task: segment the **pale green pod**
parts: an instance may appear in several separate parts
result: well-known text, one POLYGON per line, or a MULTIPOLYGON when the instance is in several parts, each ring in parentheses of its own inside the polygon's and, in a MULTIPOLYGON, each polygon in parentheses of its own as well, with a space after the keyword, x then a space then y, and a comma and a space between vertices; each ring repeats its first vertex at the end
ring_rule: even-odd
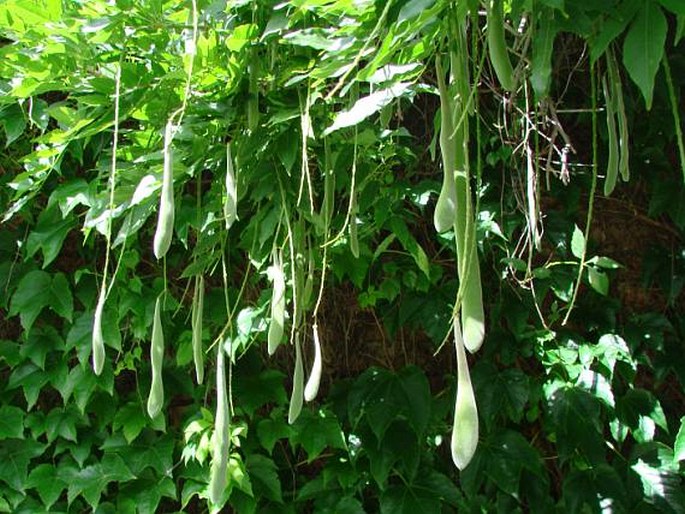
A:
POLYGON ((163 155, 164 159, 163 168, 162 186, 156 231, 154 237, 153 246, 154 254, 157 259, 164 257, 170 247, 174 226, 174 202, 173 179, 173 151, 172 147, 173 133, 173 124, 169 121, 166 126, 165 133, 163 155))
POLYGON ((231 225, 237 220, 237 184, 235 176, 234 167, 231 152, 231 147, 230 142, 227 145, 227 153, 226 157, 227 161, 227 166, 225 180, 226 196, 224 204, 224 214, 226 229, 230 229, 231 225))
POLYGON ((335 204, 335 177, 332 165, 328 141, 326 140, 324 144, 325 165, 324 168, 324 194, 321 209, 321 214, 324 221, 324 226, 329 227, 334 212, 335 204))
POLYGON ((152 374, 152 379, 150 391, 148 398, 147 407, 148 414, 152 418, 156 417, 161 411, 164 401, 164 394, 162 376, 162 371, 164 352, 164 336, 161 321, 161 295, 156 298, 154 313, 150 355, 152 374))
POLYGON ((304 373, 303 369, 302 358, 299 340, 296 335, 295 344, 295 349, 296 353, 295 366, 293 377, 293 386, 290 400, 288 416, 288 423, 293 424, 299 416, 301 412, 303 404, 304 373))
POLYGON ((322 361, 321 346, 318 331, 318 324, 313 324, 313 340, 315 353, 312 368, 304 390, 304 397, 305 401, 310 402, 316 397, 319 388, 322 370, 322 361))
POLYGON ((192 330, 192 345, 193 357, 196 374, 196 380, 198 384, 202 384, 204 376, 204 357, 202 341, 203 319, 204 289, 204 279, 202 275, 197 275, 195 282, 195 288, 191 318, 192 330))
POLYGON ((470 261, 470 271, 467 272, 467 276, 461 308, 461 320, 463 328, 463 337, 464 345, 469 352, 474 353, 480 349, 484 340, 485 330, 485 318, 482 297, 482 293, 480 269, 475 243, 472 248, 473 256, 470 261))
MULTIPOLYGON (((461 318, 464 329, 463 338, 466 348, 471 352, 477 351, 483 343, 485 331, 485 324, 480 271, 476 243, 474 217, 470 194, 467 146, 468 148, 468 126, 466 116, 462 120, 461 125, 455 126, 455 119, 461 119, 464 106, 463 102, 453 101, 445 82, 439 59, 436 64, 441 111, 440 146, 444 170, 454 170, 454 199, 455 211, 451 223, 455 233, 459 278, 464 283, 461 305, 461 318)), ((451 56, 452 67, 460 67, 459 61, 466 56, 459 54, 451 56)), ((436 224, 436 229, 443 228, 436 224)))
POLYGON ((479 431, 478 414, 461 332, 458 320, 454 319, 454 333, 457 362, 458 385, 457 390, 452 434, 450 447, 453 461, 461 471, 470 463, 478 444, 479 431))
MULTIPOLYGON (((453 228, 456 215, 456 197, 455 182, 453 170, 444 170, 441 190, 435 207, 434 216, 434 227, 438 233, 443 233, 453 228)), ((444 132, 441 129, 441 134, 444 132)))
POLYGON ((273 283, 271 306, 271 320, 267 336, 268 350, 269 355, 273 355, 280 344, 282 340, 284 332, 285 316, 285 278, 280 259, 275 258, 274 263, 269 269, 268 273, 273 283))
POLYGON ((504 34, 504 27, 503 4, 502 0, 488 0, 486 4, 487 6, 487 37, 490 60, 499 81, 503 88, 510 92, 514 92, 515 86, 514 71, 509 57, 504 34))
POLYGON ((246 106, 247 108, 247 124, 250 131, 253 132, 258 127, 260 115, 259 104, 259 88, 257 72, 257 66, 258 58, 255 54, 257 50, 254 47, 251 51, 251 56, 250 63, 248 67, 249 78, 248 97, 246 106))
POLYGON ((311 305, 314 283, 314 278, 315 264, 313 251, 311 247, 308 250, 308 269, 306 278, 304 284, 301 304, 303 309, 307 309, 311 305))
POLYGON ((217 357, 216 372, 217 406, 212 443, 212 459, 210 471, 209 494, 210 501, 215 505, 219 503, 227 484, 227 469, 229 453, 229 410, 226 383, 224 349, 219 344, 217 357))
POLYGON ((104 284, 103 284, 95 310, 92 333, 92 359, 93 369, 96 375, 100 375, 103 370, 105 355, 104 339, 102 329, 102 316, 105 300, 106 293, 104 284))
POLYGON ((608 144, 608 157, 606 175, 604 185, 604 196, 610 196, 614 189, 619 175, 619 144, 616 123, 616 114, 614 108, 615 104, 610 92, 605 76, 602 81, 603 93, 605 98, 605 102, 607 122, 608 144))
POLYGON ((630 177, 629 161, 630 159, 630 148, 628 123, 625 108, 621 78, 615 56, 611 48, 607 49, 607 67, 609 75, 609 85, 612 91, 613 108, 618 120, 618 130, 620 155, 618 167, 622 180, 627 182, 630 177))

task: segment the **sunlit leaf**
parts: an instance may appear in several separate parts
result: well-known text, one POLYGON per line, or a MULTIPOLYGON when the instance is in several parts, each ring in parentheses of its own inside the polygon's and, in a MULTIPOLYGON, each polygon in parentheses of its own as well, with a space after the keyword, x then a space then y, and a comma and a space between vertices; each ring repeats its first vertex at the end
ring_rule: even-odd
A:
POLYGON ((647 109, 651 110, 655 77, 664 53, 667 30, 667 21, 660 7, 654 1, 644 1, 625 38, 623 48, 623 62, 631 78, 639 87, 644 97, 647 109))
POLYGON ((396 98, 404 95, 410 89, 411 83, 402 83, 393 84, 390 88, 375 92, 358 100, 349 110, 343 111, 336 116, 332 125, 325 129, 322 135, 325 136, 330 134, 339 129, 357 125, 362 121, 377 112, 396 98))

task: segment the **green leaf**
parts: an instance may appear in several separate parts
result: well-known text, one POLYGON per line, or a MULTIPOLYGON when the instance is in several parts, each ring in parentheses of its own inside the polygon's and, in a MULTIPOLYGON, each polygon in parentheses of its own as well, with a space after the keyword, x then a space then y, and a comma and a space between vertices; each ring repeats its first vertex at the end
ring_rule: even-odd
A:
POLYGON ((294 432, 283 416, 281 409, 274 409, 270 418, 260 420, 257 425, 257 435, 262 446, 270 454, 272 453, 277 441, 281 439, 285 439, 291 437, 294 432))
POLYGON ((513 368, 500 371, 491 363, 483 361, 479 363, 473 368, 472 379, 479 406, 480 413, 487 426, 492 426, 497 416, 506 416, 516 423, 522 419, 524 408, 528 400, 530 387, 527 376, 521 371, 513 368))
POLYGON ((392 421, 398 417, 406 418, 418 436, 423 436, 430 417, 431 407, 431 399, 430 388, 426 377, 420 369, 410 366, 395 374, 379 368, 372 368, 363 373, 355 382, 350 393, 348 403, 349 415, 355 424, 362 415, 366 415, 369 425, 377 439, 381 440, 386 430, 392 421))
POLYGON ((617 398, 616 405, 616 414, 618 419, 623 423, 629 427, 634 438, 639 442, 649 442, 654 440, 657 425, 665 431, 668 431, 668 425, 663 410, 659 401, 652 393, 646 390, 637 388, 632 388, 624 396, 617 398))
POLYGON ((64 241, 69 232, 75 225, 75 219, 71 217, 63 219, 59 210, 55 204, 42 212, 38 219, 37 225, 27 238, 26 247, 27 258, 31 257, 40 249, 43 254, 43 270, 56 258, 60 251, 64 241))
POLYGON ((587 261, 589 264, 593 264, 600 268, 613 270, 621 268, 621 264, 614 260, 608 257, 600 256, 595 256, 587 261))
POLYGON ((402 219, 398 217, 395 217, 390 220, 390 226, 392 231, 397 237, 404 248, 411 255, 419 269, 430 279, 430 265, 426 253, 416 240, 410 233, 408 228, 402 219))
POLYGON ((140 404, 136 402, 129 402, 120 408, 114 418, 112 426, 112 430, 118 430, 123 428, 122 432, 127 442, 130 443, 136 438, 147 424, 148 420, 140 404))
POLYGON ((26 274, 19 283, 11 301, 10 315, 20 314, 21 323, 25 330, 29 331, 38 316, 44 307, 48 306, 56 313, 70 321, 73 313, 73 300, 70 287, 64 274, 58 273, 54 277, 43 271, 35 270, 26 274))
POLYGON ((17 491, 23 491, 24 489, 27 477, 27 470, 30 460, 43 454, 47 446, 31 439, 7 439, 0 441, 0 479, 17 491))
POLYGON ((380 498, 380 510, 381 514, 440 514, 442 510, 439 499, 429 490, 402 485, 396 485, 388 488, 383 492, 380 498))
POLYGON ((20 386, 22 387, 27 404, 27 410, 31 410, 35 404, 42 389, 50 380, 50 376, 31 362, 27 362, 15 368, 11 374, 7 386, 8 390, 20 386))
POLYGON ((340 112, 336 117, 332 125, 325 129, 322 135, 324 137, 339 129, 347 127, 355 126, 368 117, 377 112, 390 103, 392 100, 405 94, 412 84, 404 83, 400 82, 393 85, 389 88, 374 92, 367 96, 359 99, 350 110, 340 112))
POLYGON ((680 427, 678 432, 676 436, 673 448, 674 454, 674 462, 685 460, 685 415, 680 420, 680 427))
POLYGON ((54 465, 44 464, 40 464, 31 471, 26 482, 26 487, 36 489, 46 508, 48 509, 60 498, 62 491, 68 486, 58 477, 57 469, 54 465))
POLYGON ((420 460, 421 450, 417 436, 406 420, 398 419, 392 422, 385 432, 383 438, 379 440, 365 426, 360 430, 361 442, 361 447, 368 457, 371 474, 379 487, 384 488, 387 483, 390 472, 394 471, 412 482, 416 476, 420 460))
POLYGON ((46 418, 46 431, 48 443, 52 443, 58 436, 73 442, 77 442, 77 437, 76 424, 80 419, 80 415, 72 408, 55 408, 50 411, 46 418))
POLYGON ((174 439, 167 435, 160 436, 144 431, 133 443, 128 443, 121 434, 115 434, 105 441, 103 448, 107 454, 115 455, 125 461, 134 475, 141 475, 145 469, 150 468, 160 475, 166 475, 171 474, 174 464, 173 456, 174 446, 174 439))
POLYGON ((685 3, 680 0, 659 0, 659 3, 665 8, 678 15, 678 16, 685 17, 685 3))
POLYGON ((593 266, 588 266, 588 277, 590 285, 595 291, 604 296, 607 296, 609 291, 609 279, 606 273, 593 266))
POLYGON ((175 486, 173 480, 167 476, 160 478, 156 476, 150 476, 144 478, 131 481, 124 484, 119 484, 118 507, 118 512, 158 512, 159 504, 163 496, 175 500, 177 496, 175 486))
POLYGON ((581 259, 583 254, 585 250, 586 243, 585 238, 582 231, 575 224, 571 242, 571 252, 576 258, 581 259))
POLYGON ((644 0, 623 0, 601 20, 596 34, 590 37, 589 41, 590 47, 590 57, 592 63, 596 62, 606 51, 609 46, 619 35, 623 33, 628 25, 634 17, 644 0))
POLYGON ((550 411, 557 433, 556 439, 560 455, 566 458, 570 457, 576 450, 580 450, 590 461, 595 462, 604 460, 604 441, 600 421, 600 410, 598 402, 590 393, 576 387, 565 386, 555 390, 549 399, 550 411))
POLYGON ((555 21, 555 10, 547 8, 540 8, 538 15, 539 18, 537 28, 534 33, 533 50, 533 56, 531 64, 531 75, 530 79, 536 96, 540 101, 548 95, 552 76, 552 55, 554 48, 554 42, 560 29, 558 25, 555 21))
POLYGON ((61 351, 64 347, 63 342, 58 332, 51 326, 46 326, 42 327, 37 327, 28 334, 25 342, 21 346, 20 353, 24 359, 28 359, 41 369, 45 369, 45 362, 47 355, 56 350, 61 351))
POLYGON ((73 502, 75 498, 81 495, 94 510, 97 507, 102 493, 110 482, 124 482, 135 478, 126 464, 119 456, 112 454, 105 454, 101 462, 93 465, 88 466, 80 470, 72 468, 66 468, 63 472, 60 468, 59 476, 68 484, 68 498, 69 504, 73 502))
POLYGON ((685 506, 685 494, 683 491, 681 479, 678 475, 667 470, 657 468, 639 458, 637 462, 630 467, 637 474, 641 480, 644 494, 653 503, 659 507, 658 512, 665 512, 682 513, 685 506))
POLYGON ((89 184, 82 179, 78 178, 60 185, 51 195, 48 204, 56 203, 58 205, 63 217, 66 219, 67 215, 75 208, 80 205, 91 206, 94 199, 94 192, 89 184))
POLYGON ((283 503, 281 485, 278 475, 276 466, 272 459, 258 454, 249 454, 246 463, 246 467, 252 482, 255 494, 260 498, 265 498, 279 503, 283 503))
POLYGON ((484 441, 481 450, 481 460, 482 472, 492 479, 495 484, 503 491, 515 497, 519 495, 522 484, 523 471, 527 470, 537 480, 546 481, 545 473, 541 463, 541 456, 520 433, 509 430, 493 434, 484 441))
POLYGON ((73 310, 73 299, 70 286, 64 274, 59 273, 54 276, 51 286, 51 299, 50 308, 62 317, 70 321, 72 320, 73 310))
POLYGON ((344 448, 345 446, 342 430, 337 420, 331 413, 324 410, 320 410, 315 413, 307 410, 302 412, 297 421, 292 425, 293 431, 292 435, 290 439, 292 445, 299 445, 303 447, 307 454, 307 461, 310 462, 320 455, 323 450, 327 447, 336 448, 344 448))
POLYGON ((668 27, 666 19, 659 5, 654 0, 644 1, 635 18, 624 41, 623 62, 630 77, 639 87, 644 97, 647 109, 651 110, 655 77, 664 54, 667 31, 668 27))
POLYGON ((609 378, 613 377, 615 366, 617 362, 623 362, 628 364, 632 369, 636 369, 636 365, 625 340, 616 334, 603 334, 600 338, 597 344, 593 348, 593 352, 595 356, 606 368, 609 372, 609 378))
POLYGON ((50 292, 52 281, 52 277, 44 271, 35 270, 26 274, 18 284, 17 289, 12 297, 10 309, 10 315, 14 315, 19 314, 22 326, 28 332, 41 311, 45 306, 49 306, 52 299, 50 292))
POLYGON ((22 110, 18 104, 14 104, 3 110, 0 110, 1 116, 0 118, 4 126, 6 137, 5 147, 9 147, 10 144, 22 135, 26 127, 26 119, 22 110))
POLYGON ((79 410, 83 413, 87 404, 99 383, 102 386, 107 383, 107 373, 99 378, 95 376, 90 366, 86 364, 79 364, 61 375, 56 379, 51 380, 52 385, 59 391, 65 406, 68 404, 70 397, 74 396, 79 410))
POLYGON ((624 512, 628 508, 626 491, 621 478, 615 469, 603 463, 592 469, 583 470, 573 469, 563 481, 563 503, 565 512, 600 512, 602 505, 607 504, 612 505, 612 511, 624 512), (583 506, 588 505, 589 509, 583 506))
POLYGON ((594 371, 586 369, 581 372, 578 378, 576 385, 586 390, 605 403, 609 407, 613 408, 615 405, 614 395, 609 381, 602 375, 594 371))
POLYGON ((6 405, 0 407, 0 439, 12 438, 21 439, 23 438, 24 426, 24 411, 17 407, 6 405))

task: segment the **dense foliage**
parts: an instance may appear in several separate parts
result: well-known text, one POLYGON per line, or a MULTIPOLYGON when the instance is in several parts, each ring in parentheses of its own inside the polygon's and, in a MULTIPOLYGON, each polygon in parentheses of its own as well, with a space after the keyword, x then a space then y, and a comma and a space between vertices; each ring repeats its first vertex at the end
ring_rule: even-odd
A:
POLYGON ((685 512, 685 393, 685 249, 685 151, 682 134, 685 4, 678 0, 266 0, 116 1, 6 0, 0 3, 0 208, 0 512, 314 512, 318 513, 565 512, 685 512), (479 432, 462 422, 471 405, 454 399, 473 384, 479 432), (474 325, 481 295, 485 315, 483 348, 474 325), (478 447, 462 447, 471 434, 478 447))

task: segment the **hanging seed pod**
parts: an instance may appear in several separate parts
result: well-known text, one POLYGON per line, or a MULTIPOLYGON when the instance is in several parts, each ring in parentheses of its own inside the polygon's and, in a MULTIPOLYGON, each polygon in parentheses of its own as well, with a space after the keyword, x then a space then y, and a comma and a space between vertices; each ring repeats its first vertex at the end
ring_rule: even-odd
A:
POLYGON ((280 257, 274 254, 274 262, 267 272, 273 283, 271 306, 271 320, 267 337, 268 339, 268 351, 269 355, 273 355, 280 344, 282 340, 284 332, 285 314, 285 278, 280 257))
POLYGON ((500 83, 506 91, 513 92, 515 88, 515 84, 514 71, 509 57, 505 39, 503 7, 503 0, 488 0, 486 4, 487 6, 487 37, 490 60, 500 83))
POLYGON ((225 360, 222 345, 218 345, 216 369, 217 407, 212 444, 212 461, 210 471, 209 494, 210 501, 215 505, 219 504, 227 483, 227 468, 229 452, 229 410, 225 374, 225 360))
POLYGON ((173 179, 173 151, 172 147, 173 133, 173 125, 170 120, 166 126, 164 140, 163 156, 164 160, 163 169, 162 186, 158 216, 157 228, 154 237, 153 248, 156 259, 160 259, 165 256, 170 246, 173 233, 174 223, 174 202, 173 179))
POLYGON ((311 371, 304 390, 304 399, 308 402, 312 401, 316 396, 318 392, 322 370, 322 361, 321 348, 318 331, 318 324, 313 324, 313 339, 315 354, 311 371))
POLYGON ((469 464, 475 452, 477 446, 479 429, 477 408, 471 382, 461 329, 458 319, 454 318, 454 333, 457 364, 458 383, 451 441, 451 452, 453 461, 461 471, 469 464))
POLYGON ((193 358, 196 374, 196 380, 198 384, 202 384, 204 375, 204 357, 202 341, 203 317, 204 291, 204 279, 202 275, 197 275, 195 281, 195 288, 191 315, 192 335, 192 344, 193 358))
POLYGON ((102 315, 105 301, 106 289, 103 283, 95 310, 92 334, 92 359, 93 369, 96 375, 100 375, 103 369, 105 356, 104 339, 102 329, 102 315))
POLYGON ((225 178, 226 196, 224 204, 224 214, 226 227, 227 231, 237 219, 237 186, 231 152, 231 147, 230 142, 227 145, 227 153, 226 157, 227 161, 226 175, 225 178))
POLYGON ((164 336, 161 321, 161 295, 156 298, 154 313, 150 356, 152 372, 152 378, 151 387, 148 399, 147 408, 148 413, 151 418, 156 417, 161 411, 164 401, 164 394, 162 376, 162 369, 164 353, 164 336))
POLYGON ((288 423, 293 424, 299 416, 301 412, 303 404, 304 373, 303 368, 301 351, 298 337, 296 335, 295 340, 295 350, 296 354, 295 367, 293 377, 293 386, 290 401, 288 417, 288 423))

